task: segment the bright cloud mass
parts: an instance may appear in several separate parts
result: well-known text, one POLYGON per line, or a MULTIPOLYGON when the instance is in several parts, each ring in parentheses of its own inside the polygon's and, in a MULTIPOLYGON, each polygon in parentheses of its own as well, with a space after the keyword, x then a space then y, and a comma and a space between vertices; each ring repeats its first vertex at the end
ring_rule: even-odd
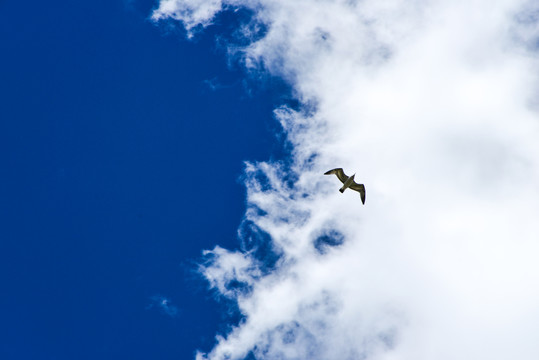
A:
POLYGON ((539 125, 539 2, 518 0, 424 1, 380 0, 162 0, 152 16, 155 21, 180 21, 191 37, 211 24, 222 11, 247 8, 253 16, 238 29, 244 47, 233 49, 249 70, 279 76, 289 82, 300 105, 298 109, 275 108, 275 117, 281 124, 292 147, 290 162, 263 162, 246 164, 247 211, 239 233, 245 251, 235 253, 219 247, 207 251, 209 262, 200 269, 213 288, 236 302, 244 319, 216 342, 210 353, 199 353, 196 359, 307 359, 316 360, 395 359, 438 360, 453 359, 539 360, 539 125), (356 192, 338 193, 339 181, 322 173, 340 166, 366 186, 368 196, 364 206, 356 192))

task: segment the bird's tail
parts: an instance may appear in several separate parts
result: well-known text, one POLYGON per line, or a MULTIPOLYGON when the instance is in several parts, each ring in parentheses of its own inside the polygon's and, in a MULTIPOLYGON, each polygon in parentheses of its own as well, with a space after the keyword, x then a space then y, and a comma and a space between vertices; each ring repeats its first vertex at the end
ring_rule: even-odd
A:
POLYGON ((342 188, 341 188, 338 190, 342 193, 344 193, 344 189, 342 188))

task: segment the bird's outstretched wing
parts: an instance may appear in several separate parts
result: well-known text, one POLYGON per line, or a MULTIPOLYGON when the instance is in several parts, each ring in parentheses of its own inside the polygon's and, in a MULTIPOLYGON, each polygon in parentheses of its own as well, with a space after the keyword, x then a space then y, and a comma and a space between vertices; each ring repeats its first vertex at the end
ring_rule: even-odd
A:
POLYGON ((354 182, 351 186, 350 184, 350 189, 357 191, 360 193, 362 203, 364 204, 365 202, 366 195, 365 186, 362 184, 358 184, 354 182))
POLYGON ((342 183, 343 183, 349 178, 344 172, 342 168, 337 168, 328 171, 323 175, 328 175, 335 174, 342 183))

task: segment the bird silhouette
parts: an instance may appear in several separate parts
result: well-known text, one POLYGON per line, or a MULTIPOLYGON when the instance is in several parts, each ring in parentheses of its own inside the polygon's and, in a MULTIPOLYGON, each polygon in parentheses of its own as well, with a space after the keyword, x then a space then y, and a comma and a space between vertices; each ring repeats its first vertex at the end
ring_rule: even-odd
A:
POLYGON ((359 184, 354 181, 355 174, 349 177, 345 174, 342 168, 335 168, 324 173, 324 175, 328 175, 335 174, 339 180, 343 183, 343 186, 338 190, 342 193, 348 188, 356 191, 360 193, 362 203, 365 204, 366 193, 364 184, 359 184))

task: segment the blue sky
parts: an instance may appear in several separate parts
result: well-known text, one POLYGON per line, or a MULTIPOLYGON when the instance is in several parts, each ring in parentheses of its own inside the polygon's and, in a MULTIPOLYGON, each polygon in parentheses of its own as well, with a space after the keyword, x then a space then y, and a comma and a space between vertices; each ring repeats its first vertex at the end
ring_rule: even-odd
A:
POLYGON ((538 359, 539 291, 537 285, 539 240, 539 3, 527 0, 475 0, 467 3, 438 0, 323 0, 136 0, 130 1, 44 4, 0 2, 0 148, 0 286, 0 359, 191 359, 200 360, 485 359, 538 359), (340 181, 323 173, 340 166, 366 187, 367 201, 363 206, 356 192, 339 193, 340 181))
MULTIPOLYGON (((244 188, 240 181, 244 161, 267 158, 276 153, 272 108, 282 101, 282 85, 271 81, 245 83, 239 67, 228 67, 223 50, 217 49, 213 30, 203 34, 191 43, 184 40, 181 31, 169 33, 147 20, 154 5, 153 1, 31 2, 0 2, 0 163, 0 223, 0 276, 3 294, 0 298, 0 359, 189 359, 197 348, 210 349, 216 332, 222 330, 228 315, 223 313, 224 306, 214 301, 206 283, 194 271, 202 250, 218 244, 237 248, 236 232, 245 208, 244 188), (158 305, 165 297, 178 313, 167 315, 158 305), (210 80, 225 86, 214 91, 205 83, 210 80)), ((214 31, 227 32, 226 18, 214 31)))

